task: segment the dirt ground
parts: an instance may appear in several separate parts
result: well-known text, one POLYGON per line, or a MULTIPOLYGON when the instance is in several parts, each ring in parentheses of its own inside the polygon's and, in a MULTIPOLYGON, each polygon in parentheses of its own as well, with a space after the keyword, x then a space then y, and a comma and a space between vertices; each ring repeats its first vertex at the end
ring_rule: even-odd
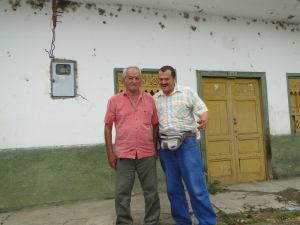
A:
MULTIPOLYGON (((274 216, 275 215, 279 213, 289 213, 292 211, 284 210, 286 211, 270 209, 269 210, 265 210, 253 212, 252 211, 243 213, 245 214, 247 219, 244 221, 240 221, 235 224, 246 224, 269 225, 274 225, 272 224, 279 225, 299 225, 300 223, 300 217, 295 217, 292 219, 288 219, 288 218, 281 220, 275 219, 274 216), (264 218, 265 221, 261 223, 251 223, 247 222, 248 219, 252 219, 254 218, 264 218)), ((277 195, 276 201, 283 202, 287 203, 291 201, 296 203, 300 206, 300 191, 292 188, 289 188, 285 190, 277 193, 273 193, 273 194, 277 195)), ((172 218, 170 214, 161 214, 160 219, 160 223, 159 221, 158 225, 174 225, 176 224, 172 218)), ((223 223, 221 219, 218 219, 217 225, 218 224, 223 224, 225 225, 227 223, 223 223)), ((190 212, 193 222, 196 222, 195 216, 191 213, 190 212)), ((262 194, 262 195, 267 193, 259 192, 252 192, 250 193, 262 194)), ((143 224, 143 221, 139 221, 138 224, 143 224)), ((224 190, 220 190, 220 192, 225 192, 224 190)))
MULTIPOLYGON (((269 209, 271 210, 267 210, 261 211, 255 214, 254 215, 265 218, 267 221, 267 222, 271 223, 271 222, 279 224, 283 223, 285 224, 288 222, 298 224, 300 224, 300 217, 295 217, 291 220, 288 219, 288 218, 281 220, 276 220, 274 217, 275 214, 282 213, 289 213, 292 211, 284 210, 286 211, 275 210, 269 209)), ((284 202, 286 203, 290 202, 294 202, 300 205, 300 191, 292 188, 289 188, 285 190, 277 193, 276 192, 277 197, 276 200, 280 202, 284 202)))

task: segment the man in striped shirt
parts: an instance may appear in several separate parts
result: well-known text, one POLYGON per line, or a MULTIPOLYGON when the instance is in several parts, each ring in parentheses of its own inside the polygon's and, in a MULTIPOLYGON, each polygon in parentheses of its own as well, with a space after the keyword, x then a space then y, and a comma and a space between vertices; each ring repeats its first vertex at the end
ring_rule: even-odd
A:
POLYGON ((106 115, 104 120, 105 124, 105 138, 108 160, 111 167, 115 169, 116 192, 115 203, 117 218, 116 225, 122 225, 126 224, 133 225, 133 219, 130 213, 131 192, 134 184, 136 170, 144 193, 145 203, 145 210, 144 225, 151 225, 158 224, 160 213, 160 203, 157 190, 157 184, 156 161, 157 152, 156 148, 158 129, 158 122, 155 104, 151 95, 139 90, 141 83, 141 72, 139 68, 135 67, 128 67, 123 70, 123 80, 126 90, 111 97, 108 102, 106 115), (116 134, 115 145, 115 152, 113 151, 112 142, 112 131, 113 123, 115 123, 116 134), (153 126, 153 132, 151 129, 151 123, 153 126))
POLYGON ((212 225, 216 223, 217 217, 213 210, 208 193, 203 175, 203 166, 198 145, 196 141, 196 132, 205 130, 209 117, 208 110, 204 102, 200 99, 195 91, 188 87, 176 84, 177 77, 174 68, 170 66, 164 66, 159 70, 158 77, 161 90, 153 96, 156 106, 159 122, 159 132, 161 136, 176 133, 188 133, 187 137, 182 143, 178 149, 174 150, 159 148, 159 156, 161 164, 166 176, 167 190, 168 195, 171 205, 171 210, 172 216, 177 225, 191 225, 192 221, 189 215, 189 209, 182 180, 183 179, 187 188, 194 214, 201 225, 212 225), (197 120, 198 126, 195 122, 194 114, 200 118, 197 120))

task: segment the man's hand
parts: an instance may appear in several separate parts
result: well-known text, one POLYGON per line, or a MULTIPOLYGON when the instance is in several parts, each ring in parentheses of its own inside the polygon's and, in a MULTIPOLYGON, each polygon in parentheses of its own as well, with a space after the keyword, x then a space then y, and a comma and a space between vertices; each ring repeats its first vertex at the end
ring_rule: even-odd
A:
POLYGON ((197 122, 199 125, 197 128, 200 132, 201 131, 205 130, 207 123, 207 121, 203 119, 198 119, 197 122))
POLYGON ((117 157, 113 151, 112 142, 112 129, 113 123, 105 123, 105 132, 104 130, 105 137, 106 147, 108 159, 109 164, 112 168, 116 169, 116 167, 117 157))
POLYGON ((113 152, 112 154, 108 154, 108 160, 109 164, 112 168, 116 169, 117 157, 113 152))
POLYGON ((203 113, 202 112, 201 118, 197 120, 197 123, 200 125, 196 128, 200 131, 204 131, 206 127, 209 117, 209 115, 208 111, 203 113))
POLYGON ((158 158, 157 143, 158 134, 159 128, 159 124, 157 123, 152 125, 153 129, 153 140, 155 151, 156 161, 158 158))

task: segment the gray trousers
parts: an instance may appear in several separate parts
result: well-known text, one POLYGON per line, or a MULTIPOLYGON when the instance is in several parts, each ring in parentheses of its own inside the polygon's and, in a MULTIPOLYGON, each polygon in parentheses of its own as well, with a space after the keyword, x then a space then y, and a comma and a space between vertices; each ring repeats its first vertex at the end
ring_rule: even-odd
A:
POLYGON ((116 187, 116 191, 115 206, 117 218, 116 225, 134 224, 130 212, 131 192, 134 184, 135 176, 135 172, 136 170, 144 193, 145 203, 145 211, 144 224, 150 225, 158 223, 160 215, 160 203, 157 191, 157 179, 156 164, 156 160, 155 156, 145 157, 146 158, 136 159, 118 158, 115 173, 116 187))

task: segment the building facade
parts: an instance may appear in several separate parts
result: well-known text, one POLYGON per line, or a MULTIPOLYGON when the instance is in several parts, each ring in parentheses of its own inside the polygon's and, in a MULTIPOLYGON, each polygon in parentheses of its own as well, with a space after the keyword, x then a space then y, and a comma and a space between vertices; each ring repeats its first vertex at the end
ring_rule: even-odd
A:
MULTIPOLYGON (((205 11, 193 12, 179 11, 157 7, 153 8, 134 5, 123 5, 103 3, 80 3, 72 2, 61 4, 58 10, 63 12, 55 29, 55 39, 53 39, 52 2, 10 2, 0 1, 0 24, 0 162, 0 212, 35 205, 114 196, 114 172, 108 165, 104 144, 104 119, 107 101, 123 85, 117 80, 120 69, 130 65, 139 66, 147 78, 152 91, 156 92, 155 75, 160 67, 171 64, 176 70, 179 84, 192 87, 207 103, 211 115, 208 129, 201 136, 201 152, 208 181, 217 180, 228 183, 279 178, 300 175, 299 163, 300 158, 299 113, 300 97, 300 25, 290 20, 281 21, 205 14, 205 11), (73 63, 74 94, 70 96, 55 96, 53 85, 58 82, 53 76, 53 62, 63 63, 73 63), (54 60, 48 53, 52 45, 54 60)), ((63 67, 58 75, 59 82, 68 79, 69 75, 63 67)), ((160 189, 165 190, 163 173, 158 162, 160 189)), ((135 188, 139 192, 138 183, 135 188)))

